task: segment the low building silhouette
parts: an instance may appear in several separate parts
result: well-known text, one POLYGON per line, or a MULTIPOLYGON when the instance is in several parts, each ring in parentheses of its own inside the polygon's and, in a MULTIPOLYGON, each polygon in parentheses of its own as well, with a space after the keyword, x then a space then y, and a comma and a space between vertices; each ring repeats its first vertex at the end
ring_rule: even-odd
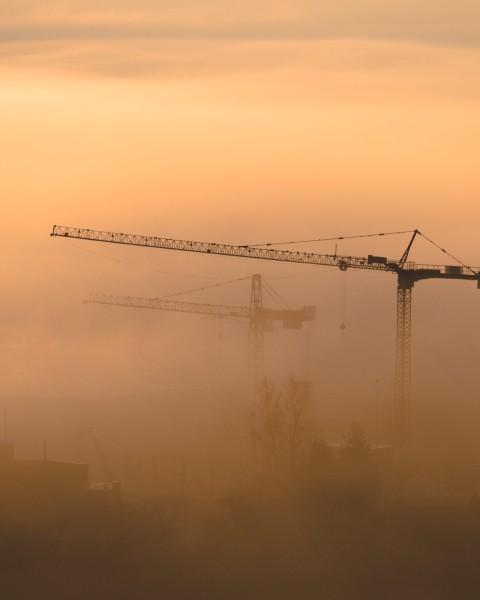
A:
POLYGON ((88 465, 84 464, 47 460, 44 452, 44 460, 14 460, 14 445, 2 443, 0 447, 0 507, 4 510, 16 510, 21 511, 36 507, 41 508, 66 506, 83 501, 88 497, 89 488, 88 465))

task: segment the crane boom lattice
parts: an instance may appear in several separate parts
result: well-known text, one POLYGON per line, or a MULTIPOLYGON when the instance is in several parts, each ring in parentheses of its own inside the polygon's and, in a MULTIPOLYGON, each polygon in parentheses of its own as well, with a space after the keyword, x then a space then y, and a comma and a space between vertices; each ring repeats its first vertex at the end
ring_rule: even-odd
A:
POLYGON ((220 317, 249 318, 250 314, 250 307, 211 304, 191 302, 168 300, 160 298, 151 298, 128 296, 124 296, 105 294, 90 294, 84 302, 89 303, 112 305, 127 307, 171 311, 199 314, 220 317))

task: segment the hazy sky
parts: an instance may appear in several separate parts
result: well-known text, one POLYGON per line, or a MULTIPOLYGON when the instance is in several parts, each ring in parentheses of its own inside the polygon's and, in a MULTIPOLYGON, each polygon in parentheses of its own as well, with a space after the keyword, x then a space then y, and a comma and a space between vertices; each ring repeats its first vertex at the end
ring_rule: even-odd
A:
MULTIPOLYGON (((66 387, 85 394, 89 384, 112 390, 163 385, 152 355, 172 359, 172 338, 180 347, 174 363, 187 351, 178 340, 178 330, 170 324, 168 343, 152 336, 151 327, 122 313, 121 326, 111 311, 105 324, 79 301, 90 291, 157 296, 211 282, 207 277, 239 277, 256 271, 274 277, 292 305, 324 304, 316 349, 325 359, 337 342, 340 286, 337 273, 282 279, 301 272, 294 267, 261 265, 217 259, 68 244, 47 237, 53 223, 180 238, 243 243, 420 228, 467 263, 479 265, 478 238, 480 223, 480 4, 472 1, 324 2, 183 1, 125 0, 31 1, 3 0, 0 6, 0 126, 3 283, 0 320, 4 394, 63 394, 66 387), (128 365, 128 382, 118 375, 120 366, 128 365), (331 339, 324 335, 332 320, 331 339)), ((480 294, 472 284, 427 283, 416 304, 418 318, 431 317, 417 332, 418 353, 429 370, 416 372, 425 390, 439 370, 454 377, 474 372, 480 358, 478 340, 480 294)), ((349 307, 357 307, 358 339, 351 347, 350 363, 376 330, 379 336, 372 354, 386 369, 393 359, 395 282, 356 273, 349 278, 349 307)), ((398 258, 407 242, 404 238, 377 244, 343 243, 338 252, 364 255, 374 250, 398 258)), ((445 256, 419 242, 413 259, 445 263, 445 256)), ((478 380, 467 376, 469 397, 478 396, 478 380)), ((312 250, 329 251, 334 248, 316 245, 312 250)))

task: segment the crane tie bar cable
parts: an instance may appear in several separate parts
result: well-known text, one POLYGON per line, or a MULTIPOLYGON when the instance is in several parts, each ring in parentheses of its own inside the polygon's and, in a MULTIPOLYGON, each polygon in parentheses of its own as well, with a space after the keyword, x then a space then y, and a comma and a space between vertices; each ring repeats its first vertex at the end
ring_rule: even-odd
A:
POLYGON ((260 247, 264 246, 267 247, 275 245, 288 245, 293 244, 317 242, 336 241, 350 239, 367 238, 385 236, 396 235, 408 233, 413 233, 415 230, 407 230, 401 231, 379 233, 365 234, 345 236, 341 236, 325 238, 320 238, 304 240, 286 241, 278 242, 274 242, 251 244, 245 244, 242 246, 246 248, 251 247, 260 247))
POLYGON ((252 278, 250 276, 247 276, 228 281, 201 287, 176 293, 161 296, 154 298, 157 300, 178 296, 205 290, 241 281, 252 278))
POLYGON ((447 251, 447 250, 443 248, 420 231, 418 231, 419 236, 420 235, 437 248, 441 250, 444 253, 457 262, 462 266, 470 271, 475 275, 479 275, 471 267, 467 265, 447 251))
POLYGON ((268 283, 264 277, 263 279, 264 289, 272 299, 279 306, 284 309, 289 309, 288 305, 280 295, 273 287, 272 285, 268 283))

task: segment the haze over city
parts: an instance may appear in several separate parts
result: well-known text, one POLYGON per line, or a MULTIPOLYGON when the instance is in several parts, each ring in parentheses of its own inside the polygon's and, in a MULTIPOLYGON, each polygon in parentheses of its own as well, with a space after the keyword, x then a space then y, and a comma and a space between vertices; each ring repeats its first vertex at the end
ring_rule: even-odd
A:
MULTIPOLYGON (((134 487, 152 502, 168 497, 174 506, 203 501, 226 522, 244 500, 254 515, 273 514, 292 491, 270 450, 261 450, 251 416, 259 419, 260 376, 255 387, 248 358, 249 320, 84 303, 90 293, 250 307, 252 274, 262 275, 263 307, 295 309, 315 306, 315 320, 287 330, 278 321, 264 335, 263 374, 282 402, 288 399, 288 381, 305 386, 310 413, 308 448, 289 465, 309 464, 312 439, 328 448, 335 466, 353 438, 362 439, 378 475, 370 505, 376 507, 449 505, 454 494, 465 507, 480 491, 479 289, 476 281, 426 279, 415 283, 412 293, 412 373, 409 465, 435 465, 430 471, 411 466, 411 486, 393 476, 400 462, 394 458, 397 279, 396 273, 266 261, 109 244, 50 236, 54 224, 183 240, 268 247, 330 255, 385 257, 398 262, 418 228, 408 259, 421 264, 479 268, 480 7, 474 2, 326 2, 190 2, 162 0, 3 1, 0 7, 0 86, 3 291, 0 301, 0 351, 3 368, 0 404, 2 442, 15 445, 15 462, 45 460, 88 465, 89 487, 111 479, 126 491, 118 505, 131 506, 126 489, 134 487), (126 481, 130 463, 156 465, 155 484, 126 481), (438 484, 437 473, 460 471, 467 464, 465 480, 438 484), (391 468, 378 461, 374 451, 380 445, 391 450, 391 468)), ((279 590, 271 580, 256 589, 254 571, 248 573, 246 587, 234 592, 237 573, 226 565, 216 591, 209 587, 204 597, 373 598, 434 597, 477 597, 478 581, 468 580, 462 592, 450 586, 402 588, 392 575, 380 592, 359 566, 366 588, 339 587, 333 574, 340 562, 324 565, 329 583, 279 590)), ((174 580, 166 592, 157 581, 144 597, 195 598, 191 589, 176 588, 174 580)), ((294 524, 300 503, 293 502, 288 540, 304 534, 294 524)), ((232 566, 244 549, 234 522, 232 566)), ((199 558, 193 578, 215 579, 199 558)), ((338 552, 348 552, 354 542, 347 535, 338 552)), ((202 533, 196 552, 211 537, 202 533)), ((292 581, 302 569, 294 561, 292 581)), ((352 582, 358 574, 349 562, 352 582)))

